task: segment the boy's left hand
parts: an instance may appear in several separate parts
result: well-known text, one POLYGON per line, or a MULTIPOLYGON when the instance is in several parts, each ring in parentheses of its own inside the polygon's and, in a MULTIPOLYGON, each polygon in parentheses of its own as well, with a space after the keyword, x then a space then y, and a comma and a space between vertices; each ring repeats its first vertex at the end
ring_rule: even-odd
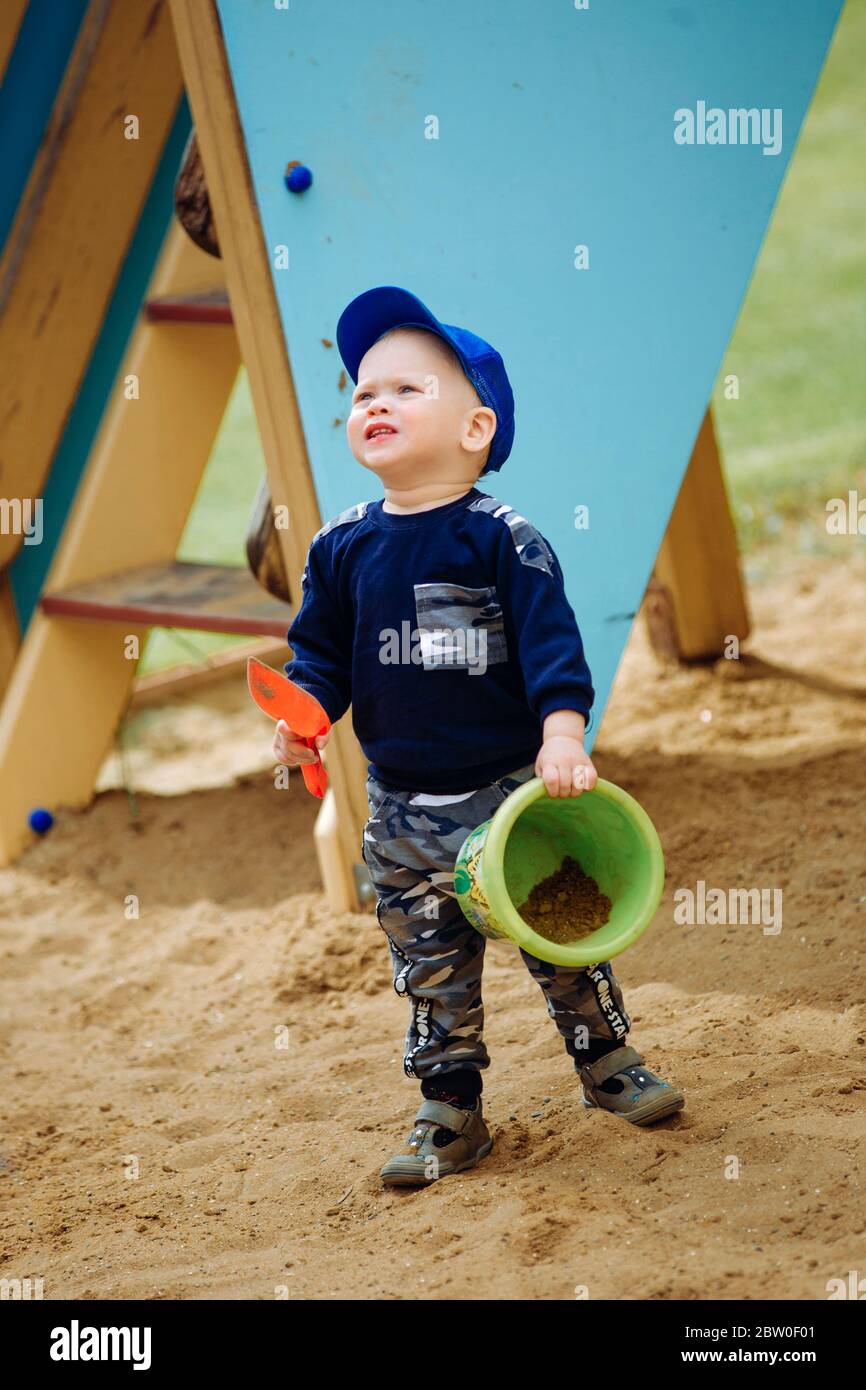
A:
POLYGON ((594 788, 598 779, 598 774, 580 739, 561 735, 545 739, 536 761, 535 772, 544 782, 549 796, 562 797, 575 796, 594 788))

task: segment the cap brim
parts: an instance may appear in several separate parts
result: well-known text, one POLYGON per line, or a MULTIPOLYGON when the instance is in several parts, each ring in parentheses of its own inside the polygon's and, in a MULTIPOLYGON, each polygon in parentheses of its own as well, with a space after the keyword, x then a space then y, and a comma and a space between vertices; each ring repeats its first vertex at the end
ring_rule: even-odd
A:
POLYGON ((447 341, 462 361, 463 355, 444 326, 414 294, 395 286, 379 286, 363 293, 350 302, 341 315, 336 330, 338 348, 344 365, 352 380, 357 384, 359 366, 364 355, 383 333, 400 326, 415 326, 431 330, 447 341))

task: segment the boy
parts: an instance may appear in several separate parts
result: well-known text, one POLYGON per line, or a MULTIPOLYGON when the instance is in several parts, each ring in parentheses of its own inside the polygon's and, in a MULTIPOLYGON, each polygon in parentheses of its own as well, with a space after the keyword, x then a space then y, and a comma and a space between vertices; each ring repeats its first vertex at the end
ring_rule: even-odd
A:
MULTIPOLYGON (((370 812, 361 849, 377 894, 377 917, 389 941, 396 991, 411 1002, 403 1071, 420 1081, 423 1099, 405 1150, 387 1162, 379 1174, 386 1185, 420 1184, 474 1166, 493 1144, 482 1116, 482 1072, 490 1063, 482 1037, 481 977, 486 939, 465 920, 453 892, 453 865, 464 838, 524 782, 539 775, 551 796, 578 796, 598 779, 583 742, 595 695, 573 611, 565 596, 560 565, 545 539, 528 520, 475 486, 481 473, 498 471, 510 452, 514 431, 513 397, 502 359, 490 345, 467 330, 443 324, 411 293, 381 286, 354 298, 340 318, 336 340, 355 389, 346 428, 351 452, 384 484, 384 500, 356 504, 328 522, 312 540, 303 577, 301 607, 287 635, 294 654, 286 673, 320 700, 333 724, 352 704, 354 729, 368 759, 370 812)), ((647 1125, 682 1107, 683 1095, 647 1070, 640 1055, 625 1043, 630 1021, 609 962, 576 971, 554 966, 520 950, 581 1078, 586 1103, 647 1125)), ((273 755, 288 766, 315 760, 313 754, 282 721, 274 737, 273 755)))

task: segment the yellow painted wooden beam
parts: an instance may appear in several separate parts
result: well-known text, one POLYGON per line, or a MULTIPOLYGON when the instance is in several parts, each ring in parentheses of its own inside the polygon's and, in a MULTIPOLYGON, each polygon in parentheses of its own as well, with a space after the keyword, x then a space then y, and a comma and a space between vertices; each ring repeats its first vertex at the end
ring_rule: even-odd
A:
POLYGON ((0 83, 4 77, 12 51, 15 45, 22 20, 27 7, 28 0, 3 0, 0 10, 0 83))
POLYGON ((0 575, 0 703, 8 684, 17 656, 20 644, 20 628, 8 571, 2 571, 0 575))
MULTIPOLYGON (((52 115, 0 262, 0 486, 0 495, 25 499, 39 496, 96 340, 123 260, 128 250, 182 94, 182 81, 167 0, 141 5, 122 0, 93 0, 83 21, 52 115), (127 117, 139 119, 138 139, 124 138, 127 117)), ((0 533, 0 568, 6 567, 21 544, 22 536, 0 533)))
POLYGON ((727 638, 733 635, 742 640, 749 634, 749 617, 740 571, 736 534, 731 513, 710 409, 705 416, 656 561, 654 575, 665 594, 656 593, 654 601, 668 603, 672 612, 673 630, 670 643, 683 660, 721 656, 727 638))
MULTIPOLYGON (((231 303, 260 433, 274 506, 287 505, 292 527, 279 532, 293 593, 298 594, 308 544, 322 523, 307 454, 305 439, 246 153, 216 7, 213 0, 172 0, 172 12, 183 70, 215 219, 231 303)), ((347 716, 337 725, 328 748, 328 769, 336 803, 336 825, 342 853, 319 858, 330 903, 335 908, 358 904, 351 864, 360 861, 361 830, 368 814, 364 784, 366 764, 347 716), (341 876, 335 874, 335 863, 343 868, 341 876)))
MULTIPOLYGON (((137 566, 173 559, 239 369, 238 342, 231 326, 152 323, 142 318, 132 339, 47 580, 47 587, 55 590, 137 566), (136 382, 139 399, 126 398, 136 382)), ((9 862, 32 837, 25 820, 32 806, 83 806, 91 799, 98 771, 128 701, 137 663, 127 658, 123 645, 130 634, 145 637, 143 629, 47 616, 38 610, 29 626, 0 713, 0 862, 9 862)), ((173 223, 148 292, 155 295, 193 293, 213 285, 221 269, 173 223)))

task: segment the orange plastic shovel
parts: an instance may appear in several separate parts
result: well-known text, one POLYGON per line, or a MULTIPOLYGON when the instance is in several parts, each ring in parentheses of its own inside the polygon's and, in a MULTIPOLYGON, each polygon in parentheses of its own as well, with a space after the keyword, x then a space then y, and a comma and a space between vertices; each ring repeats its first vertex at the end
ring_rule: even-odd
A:
POLYGON ((314 742, 315 738, 328 732, 331 727, 330 720, 319 701, 280 672, 274 670, 254 658, 248 658, 247 676, 250 693, 258 706, 275 721, 283 719, 317 755, 317 762, 300 765, 306 787, 315 796, 322 798, 328 786, 328 776, 314 742))

